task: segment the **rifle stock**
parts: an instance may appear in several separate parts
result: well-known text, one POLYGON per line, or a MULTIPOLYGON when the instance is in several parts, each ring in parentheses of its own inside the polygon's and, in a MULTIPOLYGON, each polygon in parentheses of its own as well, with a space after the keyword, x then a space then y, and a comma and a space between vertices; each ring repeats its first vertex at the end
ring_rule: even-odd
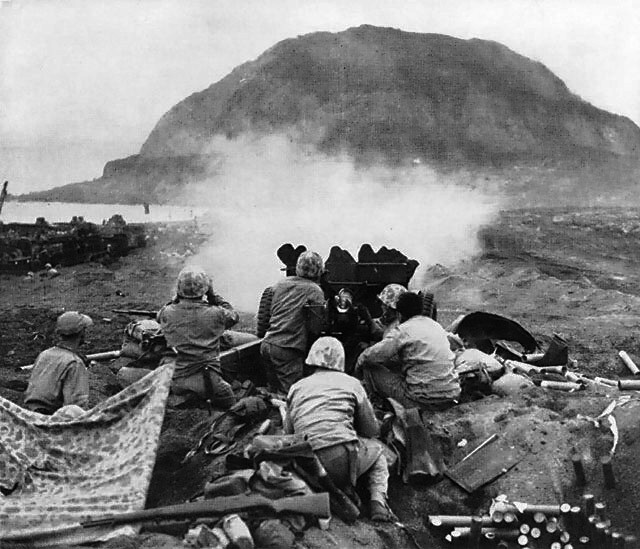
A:
POLYGON ((308 495, 295 496, 273 500, 261 495, 241 495, 222 497, 175 505, 100 517, 96 518, 90 518, 80 524, 84 527, 91 527, 163 520, 170 520, 182 518, 200 518, 212 515, 223 515, 255 509, 266 509, 275 513, 288 512, 315 516, 321 518, 331 518, 328 492, 308 495))

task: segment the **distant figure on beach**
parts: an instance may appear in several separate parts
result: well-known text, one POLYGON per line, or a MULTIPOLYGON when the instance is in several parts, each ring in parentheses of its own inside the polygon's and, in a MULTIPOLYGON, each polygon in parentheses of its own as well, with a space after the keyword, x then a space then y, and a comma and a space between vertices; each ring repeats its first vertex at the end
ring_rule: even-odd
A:
POLYGON ((145 202, 144 203, 144 211, 145 215, 148 215, 150 212, 150 207, 149 203, 145 202))

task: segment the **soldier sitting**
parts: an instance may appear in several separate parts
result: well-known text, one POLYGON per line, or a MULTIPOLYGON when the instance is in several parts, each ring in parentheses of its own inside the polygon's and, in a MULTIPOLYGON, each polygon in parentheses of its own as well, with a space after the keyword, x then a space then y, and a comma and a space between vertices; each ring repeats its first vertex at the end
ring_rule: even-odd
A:
POLYGON ((418 407, 429 410, 441 410, 454 404, 460 395, 460 383, 454 371, 453 355, 446 332, 439 323, 428 317, 422 315, 423 301, 420 295, 408 291, 397 299, 397 310, 400 316, 400 323, 386 334, 383 340, 366 349, 359 357, 356 366, 356 373, 362 376, 364 385, 370 395, 377 395, 383 398, 391 397, 407 408, 418 407))
POLYGON ((229 383, 224 379, 220 368, 219 357, 223 341, 236 345, 256 339, 254 335, 225 331, 239 321, 239 315, 228 302, 214 292, 209 278, 205 271, 197 267, 184 268, 178 275, 177 286, 177 297, 158 312, 157 319, 168 346, 177 352, 176 365, 171 391, 185 402, 194 396, 210 402, 212 406, 223 409, 229 409, 235 402, 235 396, 229 383))
POLYGON ((75 312, 66 312, 59 316, 56 322, 56 332, 59 337, 59 341, 55 346, 40 353, 35 362, 25 395, 25 407, 42 414, 51 415, 63 406, 74 405, 84 408, 88 407, 89 393, 89 376, 86 364, 86 358, 78 351, 84 341, 86 330, 94 324, 88 316, 75 312))

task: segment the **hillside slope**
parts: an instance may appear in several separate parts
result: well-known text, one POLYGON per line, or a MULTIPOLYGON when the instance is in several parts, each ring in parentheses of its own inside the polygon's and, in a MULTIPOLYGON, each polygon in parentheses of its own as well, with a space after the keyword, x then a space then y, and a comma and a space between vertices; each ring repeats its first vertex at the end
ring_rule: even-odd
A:
POLYGON ((260 134, 284 133, 327 154, 347 153, 359 162, 378 161, 396 164, 416 159, 434 164, 508 166, 518 162, 553 164, 566 161, 582 165, 620 157, 638 156, 640 152, 640 129, 631 120, 596 108, 569 91, 565 84, 542 64, 522 56, 498 43, 479 39, 463 40, 444 35, 411 33, 389 28, 363 26, 336 33, 315 33, 279 42, 256 59, 240 66, 218 82, 178 103, 160 119, 137 155, 107 164, 103 176, 92 185, 95 197, 106 195, 101 186, 113 193, 120 187, 129 196, 134 188, 149 201, 172 196, 175 186, 200 177, 207 156, 216 153, 211 141, 216 135, 231 139, 248 132, 260 134))

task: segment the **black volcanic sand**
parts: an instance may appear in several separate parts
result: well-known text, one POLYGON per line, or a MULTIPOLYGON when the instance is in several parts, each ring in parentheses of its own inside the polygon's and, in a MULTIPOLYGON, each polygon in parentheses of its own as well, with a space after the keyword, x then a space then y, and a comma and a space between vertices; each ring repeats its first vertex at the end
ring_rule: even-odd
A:
MULTIPOLYGON (((604 210, 541 210, 505 212, 495 224, 482 232, 485 254, 456 266, 435 266, 427 271, 421 286, 435 292, 443 326, 462 313, 483 310, 508 316, 521 323, 544 345, 556 331, 569 341, 571 357, 577 360, 577 369, 592 376, 631 377, 616 355, 622 348, 640 363, 640 282, 636 233, 640 231, 640 211, 604 210)), ((574 485, 570 455, 578 450, 584 457, 589 491, 607 503, 614 530, 640 535, 637 471, 640 467, 640 408, 637 393, 595 389, 569 394, 534 387, 513 398, 492 397, 459 406, 432 418, 432 429, 449 465, 455 464, 474 446, 495 432, 523 455, 520 463, 508 473, 470 497, 446 479, 431 487, 408 487, 395 478, 390 488, 390 504, 424 548, 440 546, 441 534, 427 530, 427 514, 485 513, 493 496, 505 494, 512 500, 539 503, 579 502, 580 492, 574 485), (625 393, 634 399, 614 412, 621 437, 613 461, 619 488, 606 491, 598 462, 610 449, 614 438, 608 429, 597 428, 579 416, 597 416, 611 401, 625 393), (469 442, 465 447, 457 446, 464 438, 469 442)), ((52 343, 55 319, 63 307, 89 313, 95 322, 87 352, 117 349, 129 317, 111 312, 117 308, 156 309, 170 298, 175 278, 186 257, 206 239, 206 229, 176 224, 152 227, 149 245, 110 265, 88 264, 60 269, 60 277, 52 278, 1 275, 0 395, 20 403, 29 376, 15 367, 33 362, 38 353, 52 343)), ((156 467, 147 500, 150 507, 186 501, 201 491, 205 482, 220 471, 220 464, 200 455, 184 466, 179 463, 211 420, 205 410, 167 410, 156 467)), ((365 520, 349 527, 334 518, 328 531, 311 528, 298 541, 298 547, 412 547, 410 540, 396 525, 375 525, 365 520)), ((118 391, 108 364, 92 369, 92 404, 118 391)), ((145 532, 135 539, 111 541, 109 547, 179 547, 179 539, 145 532)), ((253 311, 244 314, 241 329, 253 329, 253 311)))

